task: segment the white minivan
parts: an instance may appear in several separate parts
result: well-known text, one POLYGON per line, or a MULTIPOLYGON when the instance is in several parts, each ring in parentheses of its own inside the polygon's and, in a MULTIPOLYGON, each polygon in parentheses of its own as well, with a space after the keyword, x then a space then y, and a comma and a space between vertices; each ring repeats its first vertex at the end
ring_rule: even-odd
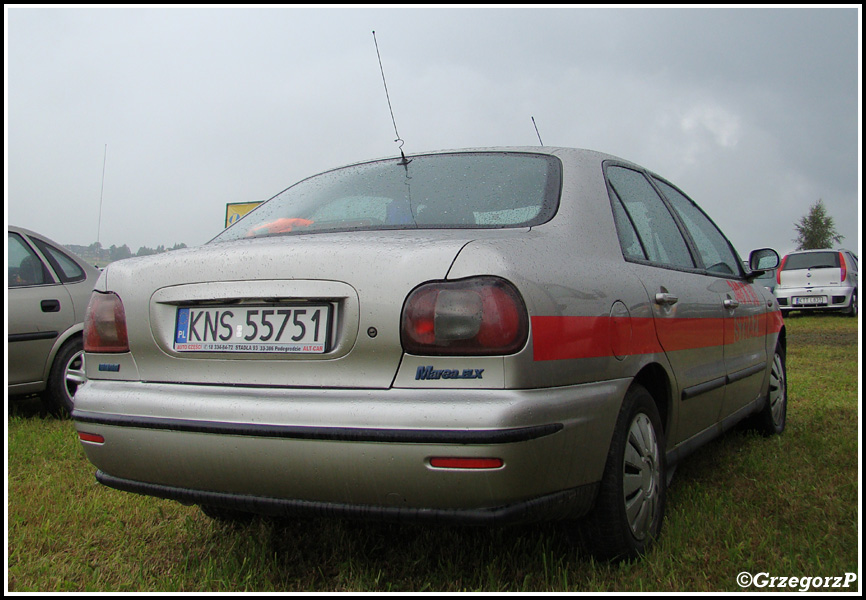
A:
POLYGON ((835 310, 856 317, 858 313, 858 265, 857 256, 848 250, 827 250, 795 251, 784 257, 777 273, 777 283, 774 292, 783 314, 793 310, 835 310))

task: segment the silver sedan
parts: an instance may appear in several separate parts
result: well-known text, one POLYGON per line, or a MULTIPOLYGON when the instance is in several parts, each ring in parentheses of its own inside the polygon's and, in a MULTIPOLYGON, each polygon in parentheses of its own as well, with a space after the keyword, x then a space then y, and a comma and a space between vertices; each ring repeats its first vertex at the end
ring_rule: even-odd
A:
POLYGON ((786 421, 785 328, 775 298, 753 279, 780 261, 773 249, 755 250, 745 268, 731 244, 698 206, 671 183, 630 162, 591 151, 544 147, 447 151, 360 163, 313 176, 281 192, 202 247, 118 263, 106 269, 89 304, 85 336, 89 382, 77 397, 74 416, 82 444, 102 483, 115 488, 198 504, 211 516, 321 514, 485 524, 584 517, 599 557, 637 556, 661 531, 668 477, 682 457, 744 418, 766 434, 781 433, 786 421))
POLYGON ((57 414, 68 414, 72 409, 76 390, 85 382, 85 374, 82 335, 85 310, 100 271, 52 240, 24 228, 9 226, 7 234, 8 320, 8 392, 11 396, 41 393, 49 408, 57 414))

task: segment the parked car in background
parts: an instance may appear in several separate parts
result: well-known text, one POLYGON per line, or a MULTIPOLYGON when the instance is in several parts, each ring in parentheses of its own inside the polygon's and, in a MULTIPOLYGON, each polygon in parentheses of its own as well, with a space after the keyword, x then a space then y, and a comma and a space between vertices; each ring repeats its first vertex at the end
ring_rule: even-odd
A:
MULTIPOLYGON (((754 278, 755 282, 765 287, 772 292, 776 285, 776 269, 766 269, 754 278)), ((744 269, 750 270, 747 260, 743 262, 744 269)))
POLYGON ((755 279, 756 283, 763 285, 771 292, 775 289, 777 283, 776 278, 776 269, 769 269, 765 271, 755 279))
POLYGON ((88 383, 76 399, 74 417, 81 442, 103 485, 200 505, 206 514, 225 519, 247 513, 290 515, 301 513, 487 524, 584 517, 598 556, 635 557, 645 551, 662 527, 668 478, 679 459, 745 418, 765 434, 780 434, 786 423, 785 328, 774 297, 754 280, 757 270, 777 267, 780 258, 772 248, 753 251, 746 270, 730 243, 700 208, 673 184, 632 163, 592 151, 548 147, 437 152, 356 164, 308 178, 268 200, 203 247, 109 264, 96 286, 85 323, 88 383))
POLYGON ((8 300, 7 309, 8 331, 8 392, 10 396, 41 393, 52 412, 65 415, 73 409, 75 391, 85 380, 82 333, 85 310, 100 271, 50 239, 23 228, 8 226, 7 246, 8 300))
POLYGON ((849 250, 828 250, 794 251, 784 257, 777 273, 777 283, 774 292, 783 314, 793 310, 812 311, 840 311, 855 318, 858 313, 858 263, 857 256, 849 250))

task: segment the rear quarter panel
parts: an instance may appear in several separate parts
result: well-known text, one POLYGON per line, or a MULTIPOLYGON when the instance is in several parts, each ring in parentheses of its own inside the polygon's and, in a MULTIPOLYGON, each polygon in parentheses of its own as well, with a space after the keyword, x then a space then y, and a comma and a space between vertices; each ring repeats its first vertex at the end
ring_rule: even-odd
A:
POLYGON ((499 275, 513 282, 523 295, 531 320, 529 341, 523 351, 505 358, 506 388, 550 387, 632 377, 646 364, 656 361, 665 364, 664 355, 648 351, 643 342, 653 338, 652 313, 646 291, 622 256, 602 171, 602 162, 606 157, 600 154, 578 154, 562 151, 557 154, 563 163, 563 182, 559 210, 552 220, 512 239, 480 240, 467 245, 459 254, 448 274, 449 280, 483 274, 499 275))

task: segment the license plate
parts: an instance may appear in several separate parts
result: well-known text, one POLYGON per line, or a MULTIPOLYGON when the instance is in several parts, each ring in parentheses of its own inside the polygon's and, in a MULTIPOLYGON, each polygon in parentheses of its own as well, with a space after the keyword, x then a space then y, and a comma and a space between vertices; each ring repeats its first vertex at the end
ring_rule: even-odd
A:
POLYGON ((824 296, 810 296, 806 297, 793 297, 793 305, 818 305, 827 303, 827 298, 824 296))
POLYGON ((279 353, 320 354, 328 352, 328 341, 330 337, 331 306, 326 304, 296 306, 258 306, 178 307, 173 348, 179 352, 279 353))

